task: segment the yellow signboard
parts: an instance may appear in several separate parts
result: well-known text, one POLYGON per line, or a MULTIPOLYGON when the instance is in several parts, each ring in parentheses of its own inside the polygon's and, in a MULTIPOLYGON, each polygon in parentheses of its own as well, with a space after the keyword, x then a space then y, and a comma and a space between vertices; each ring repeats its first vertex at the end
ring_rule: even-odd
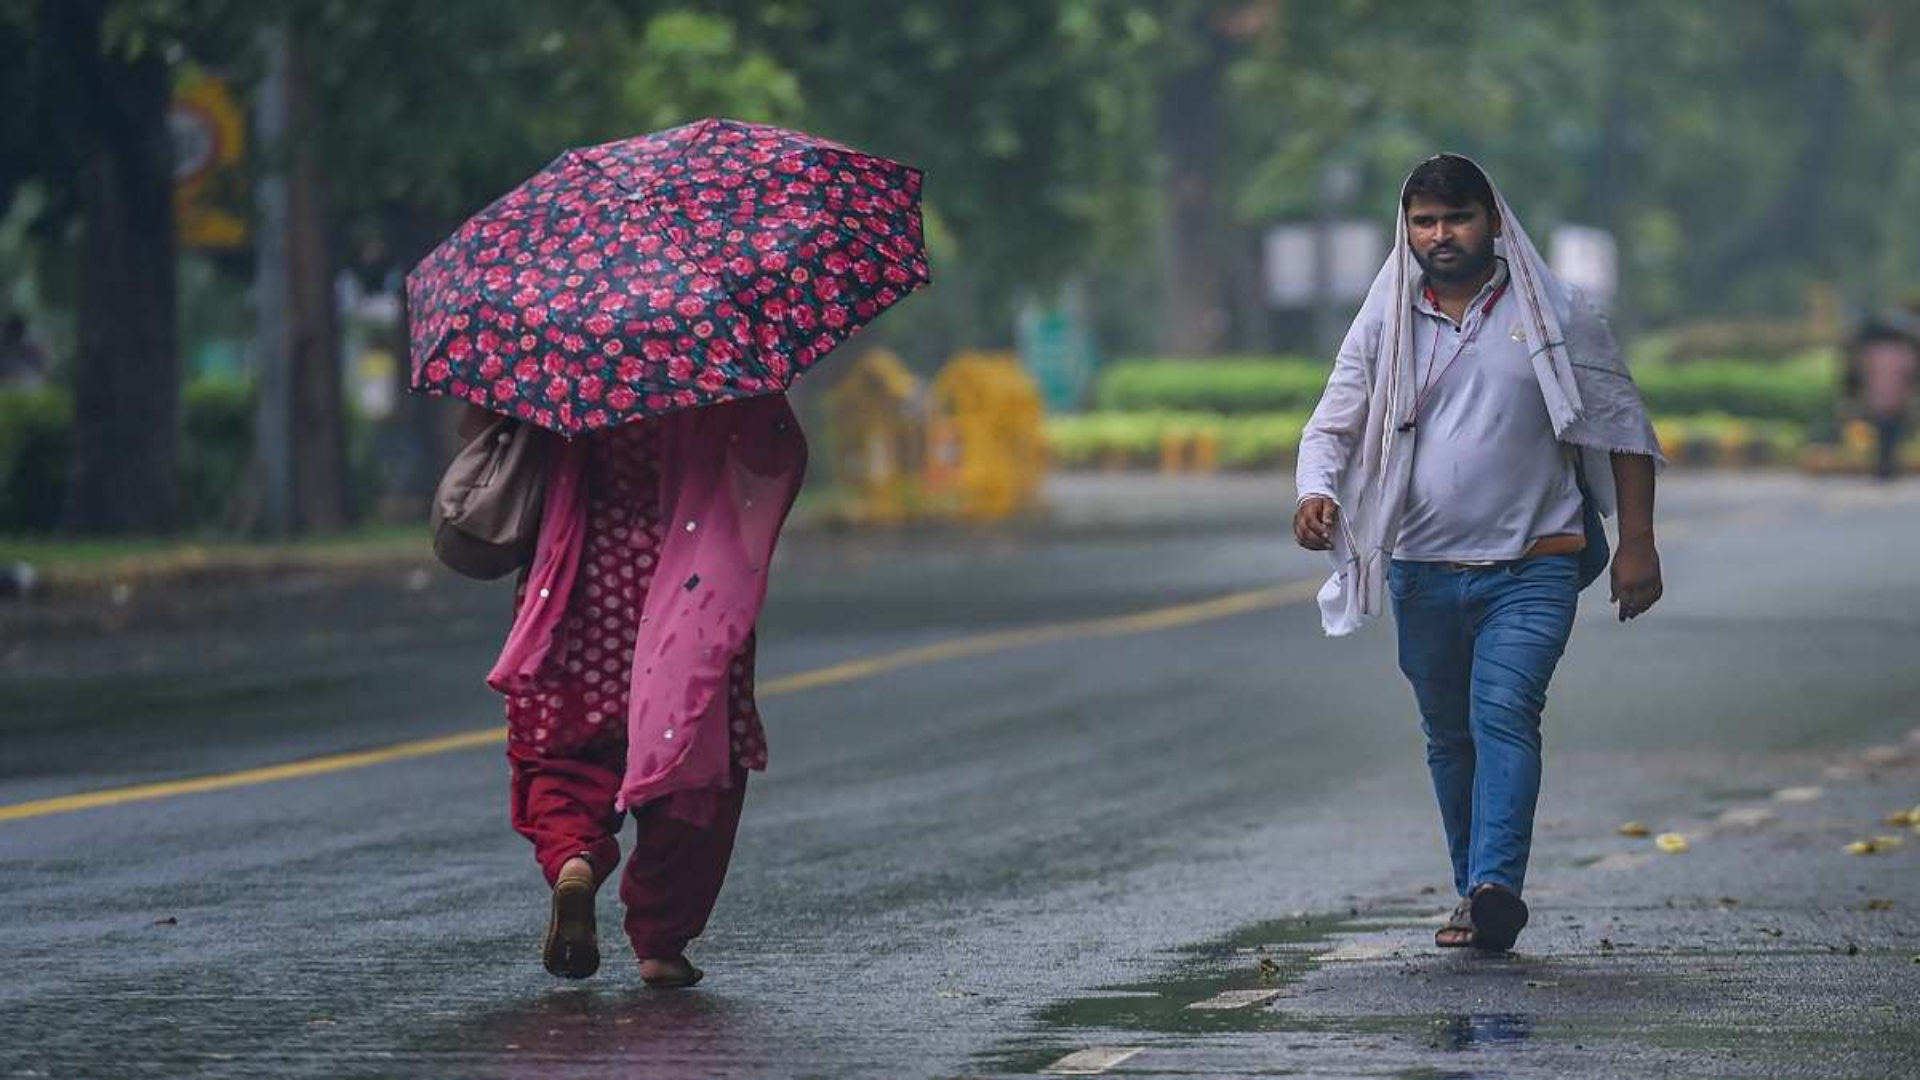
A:
POLYGON ((174 147, 174 196, 177 232, 181 246, 195 248, 234 248, 246 243, 245 176, 241 168, 245 147, 245 121, 225 82, 205 74, 191 74, 178 82, 167 120, 174 147))

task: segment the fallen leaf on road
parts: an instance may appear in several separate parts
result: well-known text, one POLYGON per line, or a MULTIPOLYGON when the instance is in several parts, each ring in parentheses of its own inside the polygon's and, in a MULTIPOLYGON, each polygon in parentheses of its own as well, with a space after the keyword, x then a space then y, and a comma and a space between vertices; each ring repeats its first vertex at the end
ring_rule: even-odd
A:
POLYGON ((1855 841, 1845 846, 1844 851, 1851 855, 1871 855, 1877 852, 1876 846, 1871 841, 1855 841))
POLYGON ((1885 824, 1896 827, 1908 827, 1915 824, 1914 811, 1909 809, 1897 811, 1888 815, 1885 819, 1885 824))
POLYGON ((1775 792, 1773 797, 1776 801, 1794 803, 1810 802, 1819 799, 1823 793, 1821 788, 1815 786, 1786 787, 1775 792))
POLYGON ((1907 752, 1902 746, 1878 746, 1870 748, 1862 754, 1862 759, 1872 765, 1889 765, 1901 763, 1906 756, 1907 752))
POLYGON ((1761 807, 1736 807, 1723 812, 1716 819, 1717 824, 1730 827, 1755 828, 1763 825, 1773 820, 1774 814, 1771 810, 1761 807))
POLYGON ((1621 836, 1633 838, 1643 838, 1649 836, 1651 831, 1648 826, 1636 821, 1630 821, 1619 826, 1618 832, 1621 836))
POLYGON ((1886 911, 1895 909, 1895 902, 1890 899, 1875 898, 1866 902, 1866 910, 1871 911, 1886 911))
POLYGON ((1877 835, 1872 839, 1877 848, 1885 850, 1901 847, 1905 841, 1902 836, 1890 835, 1877 835))
POLYGON ((1682 854, 1690 851, 1690 846, 1687 840, 1683 835, 1676 833, 1663 833, 1655 839, 1656 846, 1663 852, 1669 854, 1682 854))
POLYGON ((1259 961, 1259 972, 1263 981, 1270 981, 1279 977, 1281 970, 1278 964, 1270 958, 1262 957, 1259 961))

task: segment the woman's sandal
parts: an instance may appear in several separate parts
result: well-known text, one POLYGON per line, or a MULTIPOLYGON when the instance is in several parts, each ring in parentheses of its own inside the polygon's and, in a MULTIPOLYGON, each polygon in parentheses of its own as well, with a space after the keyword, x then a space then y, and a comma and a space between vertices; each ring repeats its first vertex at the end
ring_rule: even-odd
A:
POLYGON ((649 988, 662 990, 690 988, 700 982, 704 974, 701 970, 693 965, 683 955, 666 959, 642 960, 642 980, 649 988), (651 964, 659 967, 656 973, 648 975, 646 967, 651 964))
POLYGON ((553 890, 550 919, 543 948, 543 960, 546 970, 559 978, 583 979, 595 974, 600 963, 595 916, 595 885, 590 872, 585 876, 570 874, 563 870, 553 890))
POLYGON ((1466 948, 1472 945, 1473 924, 1471 917, 1471 899, 1463 897, 1444 925, 1435 934, 1435 945, 1440 948, 1466 948))
POLYGON ((1509 952, 1528 921, 1529 915, 1526 904, 1510 890, 1496 884, 1484 884, 1473 891, 1469 899, 1469 921, 1472 931, 1470 943, 1473 948, 1493 952, 1509 952))

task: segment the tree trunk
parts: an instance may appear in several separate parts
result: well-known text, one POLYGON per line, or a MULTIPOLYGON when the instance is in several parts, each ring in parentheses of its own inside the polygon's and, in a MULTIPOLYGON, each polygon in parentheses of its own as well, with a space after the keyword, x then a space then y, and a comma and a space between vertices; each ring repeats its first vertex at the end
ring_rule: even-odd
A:
POLYGON ((1163 288, 1160 335, 1162 349, 1172 356, 1206 356, 1220 353, 1230 328, 1231 297, 1223 270, 1234 262, 1225 252, 1218 185, 1226 143, 1224 68, 1231 52, 1227 39, 1203 14, 1191 29, 1199 46, 1192 60, 1162 79, 1156 95, 1154 133, 1163 180, 1161 237, 1163 288))
MULTIPOLYGON (((399 293, 402 308, 388 345, 399 361, 396 367, 396 413, 387 423, 392 434, 381 464, 388 477, 385 486, 391 502, 386 517, 398 512, 424 520, 437 483, 460 443, 456 430, 461 408, 446 399, 411 392, 412 357, 409 330, 410 313, 403 281, 399 293)), ((437 242, 451 227, 439 213, 424 207, 404 206, 390 208, 384 232, 392 239, 392 249, 401 257, 401 269, 409 268, 430 253, 437 242)))
POLYGON ((292 418, 291 432, 292 528, 297 533, 340 530, 350 522, 347 476, 345 406, 333 280, 336 263, 328 240, 325 190, 318 165, 317 131, 301 40, 297 30, 290 36, 286 72, 286 89, 289 121, 287 176, 288 209, 287 258, 291 334, 292 418))
POLYGON ((81 227, 75 378, 75 457, 64 522, 69 531, 106 534, 168 533, 180 526, 178 477, 180 364, 176 334, 176 245, 172 197, 172 149, 166 119, 172 89, 164 58, 151 50, 136 58, 109 54, 101 41, 102 0, 63 0, 42 5, 43 25, 87 74, 88 95, 75 111, 76 122, 85 125, 86 154, 78 180, 81 227))

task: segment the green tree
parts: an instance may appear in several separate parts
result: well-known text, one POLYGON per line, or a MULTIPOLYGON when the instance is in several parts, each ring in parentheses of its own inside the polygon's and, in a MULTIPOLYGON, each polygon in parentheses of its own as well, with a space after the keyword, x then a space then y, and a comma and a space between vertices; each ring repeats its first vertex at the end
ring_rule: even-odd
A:
POLYGON ((4 163, 0 163, 0 205, 32 184, 47 193, 38 230, 44 237, 77 234, 75 397, 75 455, 64 521, 73 530, 104 533, 166 532, 179 524, 178 458, 179 362, 175 331, 175 251, 171 197, 172 153, 165 119, 171 87, 163 52, 183 13, 173 4, 127 0, 13 0, 0 9, 0 48, 17 60, 5 73, 4 163))

